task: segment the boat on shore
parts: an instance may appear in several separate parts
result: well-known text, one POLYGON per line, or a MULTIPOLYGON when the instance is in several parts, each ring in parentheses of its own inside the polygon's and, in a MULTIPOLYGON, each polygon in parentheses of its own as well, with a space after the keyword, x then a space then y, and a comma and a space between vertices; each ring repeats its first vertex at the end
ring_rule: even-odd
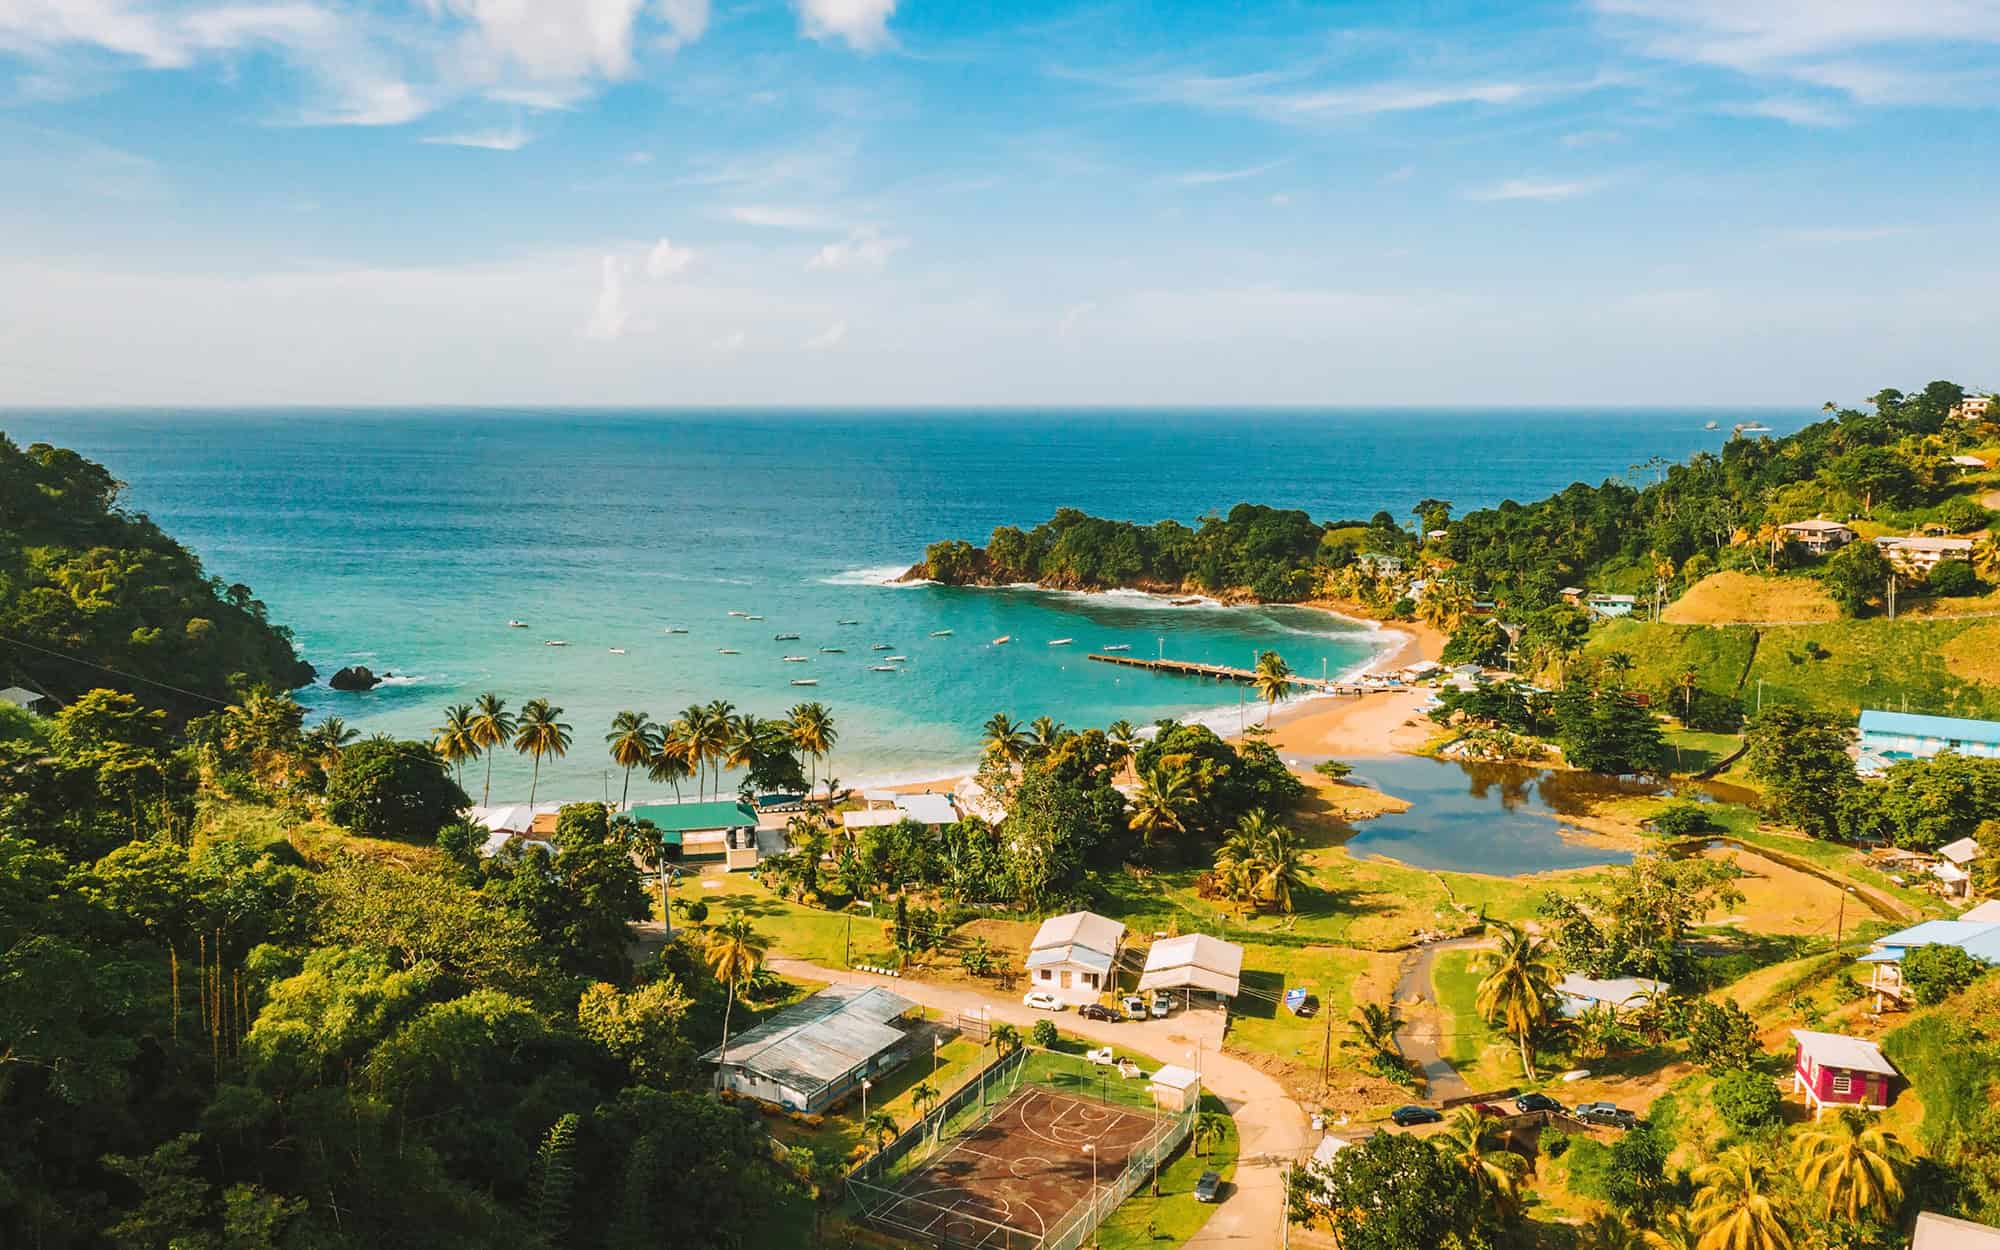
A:
POLYGON ((1108 644, 1101 649, 1105 652, 1123 652, 1130 651, 1131 647, 1130 644, 1121 644, 1108 644))
POLYGON ((946 629, 932 631, 930 636, 935 638, 940 637, 948 637, 954 635, 954 630, 948 628, 946 629))
POLYGON ((794 640, 798 640, 801 636, 797 633, 778 633, 773 635, 773 640, 781 641, 794 640))
POLYGON ((545 640, 545 645, 551 647, 565 647, 570 644, 565 640, 555 639, 545 640))
POLYGON ((1053 647, 1066 646, 1073 643, 1073 638, 1067 637, 1050 640, 1047 645, 1053 647))
POLYGON ((803 678, 801 679, 793 679, 789 684, 793 686, 816 686, 819 680, 812 678, 803 678))
POLYGON ((997 646, 1006 645, 1012 641, 1011 635, 1002 635, 992 640, 992 645, 997 646))
POLYGON ((1201 597, 1196 596, 1190 597, 1173 598, 1169 600, 1169 605, 1179 607, 1200 605, 1203 601, 1201 597))

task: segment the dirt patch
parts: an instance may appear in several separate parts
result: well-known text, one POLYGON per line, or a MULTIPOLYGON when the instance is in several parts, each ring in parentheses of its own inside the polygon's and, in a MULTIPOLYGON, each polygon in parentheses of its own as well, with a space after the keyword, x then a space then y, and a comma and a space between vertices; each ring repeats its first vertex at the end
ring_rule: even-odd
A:
POLYGON ((2000 621, 1988 621, 1968 628, 1942 645, 1938 650, 1947 670, 1953 675, 1969 682, 2000 684, 2000 621))
MULTIPOLYGON (((1703 918, 1707 924, 1732 926, 1750 932, 1789 935, 1824 933, 1830 937, 1843 922, 1842 900, 1846 892, 1831 883, 1749 851, 1719 850, 1703 852, 1706 858, 1734 857, 1743 875, 1735 884, 1745 897, 1743 903, 1703 918)), ((1845 905, 1844 926, 1849 932, 1871 914, 1858 902, 1845 905)))
POLYGON ((1800 578, 1760 576, 1731 570, 1708 575, 1665 609, 1662 619, 1672 624, 1724 624, 1770 622, 1815 622, 1840 620, 1839 607, 1818 583, 1800 578))

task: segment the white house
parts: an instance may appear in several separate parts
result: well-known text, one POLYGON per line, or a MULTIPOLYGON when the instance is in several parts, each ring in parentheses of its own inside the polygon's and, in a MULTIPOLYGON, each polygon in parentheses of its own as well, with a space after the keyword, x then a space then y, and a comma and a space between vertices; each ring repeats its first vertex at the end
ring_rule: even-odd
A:
POLYGON ((1199 1102, 1200 1093, 1200 1075, 1193 1070, 1177 1065, 1166 1065, 1159 1068, 1150 1079, 1149 1087, 1156 1106, 1169 1111, 1180 1111, 1199 1102))
POLYGON ((1969 560, 1974 543, 1970 538, 1915 536, 1892 537, 1876 539, 1881 552, 1891 563, 1904 572, 1927 574, 1944 560, 1969 560))
POLYGON ((1026 963, 1032 989, 1049 993, 1072 1007, 1094 1002, 1114 985, 1112 972, 1125 931, 1123 923, 1089 912, 1074 912, 1044 920, 1033 939, 1026 963))
POLYGON ((1658 994, 1666 988, 1663 982, 1642 978, 1595 979, 1571 974, 1563 977, 1556 987, 1565 1017, 1576 1017, 1598 1006, 1608 1007, 1616 1014, 1638 1009, 1652 996, 1658 994))
POLYGON ((863 794, 869 805, 866 809, 840 812, 843 830, 851 832, 862 828, 895 825, 906 819, 931 828, 957 823, 960 816, 951 796, 937 793, 901 794, 885 791, 871 791, 863 794))
POLYGON ((1856 532, 1850 527, 1839 522, 1823 519, 1809 519, 1780 525, 1779 529, 1787 541, 1796 542, 1814 555, 1822 555, 1855 540, 1856 532))
POLYGON ((1970 1221, 1929 1212, 1921 1212, 1916 1219, 1910 1250, 2000 1250, 2000 1229, 1970 1221))
POLYGON ((1140 991, 1165 990, 1200 991, 1222 1001, 1233 999, 1239 992, 1243 955, 1243 947, 1203 934, 1190 934, 1156 941, 1148 950, 1144 970, 1138 985, 1140 991))

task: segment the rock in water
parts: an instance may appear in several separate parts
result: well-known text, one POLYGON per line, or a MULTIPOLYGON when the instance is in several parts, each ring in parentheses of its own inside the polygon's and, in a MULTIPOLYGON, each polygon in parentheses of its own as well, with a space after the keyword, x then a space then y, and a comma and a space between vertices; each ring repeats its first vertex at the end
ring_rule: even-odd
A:
POLYGON ((332 689, 342 691, 368 691, 383 680, 365 666, 357 665, 339 669, 329 680, 329 685, 332 689))

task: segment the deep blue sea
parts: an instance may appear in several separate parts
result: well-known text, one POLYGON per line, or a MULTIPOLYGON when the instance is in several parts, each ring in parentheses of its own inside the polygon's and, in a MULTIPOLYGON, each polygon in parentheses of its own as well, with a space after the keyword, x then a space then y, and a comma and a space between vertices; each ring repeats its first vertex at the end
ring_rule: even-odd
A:
MULTIPOLYGON (((446 706, 494 689, 514 704, 541 695, 562 706, 576 738, 568 759, 543 767, 541 798, 587 798, 618 789, 601 741, 611 715, 628 707, 662 717, 715 697, 767 716, 809 697, 829 704, 840 728, 831 771, 848 782, 934 776, 974 759, 980 724, 995 711, 1083 726, 1234 708, 1234 691, 1084 661, 1084 652, 1123 642, 1135 653, 1243 664, 1270 647, 1301 672, 1344 671, 1368 660, 1381 636, 1304 608, 1174 608, 1148 597, 883 585, 939 537, 981 540, 998 523, 1032 526, 1063 505, 1132 520, 1196 519, 1243 501, 1304 508, 1319 519, 1408 511, 1427 496, 1467 509, 1624 474, 1648 460, 1720 448, 1732 422, 1756 418, 1786 433, 1818 416, 1817 412, 1671 410, 985 411, 557 411, 553 410, 13 411, 0 413, 0 428, 18 442, 57 441, 104 463, 130 487, 125 500, 198 552, 212 573, 251 585, 324 676, 357 661, 397 676, 369 693, 299 692, 317 714, 336 713, 360 728, 426 737, 446 706), (893 673, 871 669, 890 654, 906 656, 893 673)), ((526 799, 527 767, 507 757, 496 764, 494 801, 526 799)))

